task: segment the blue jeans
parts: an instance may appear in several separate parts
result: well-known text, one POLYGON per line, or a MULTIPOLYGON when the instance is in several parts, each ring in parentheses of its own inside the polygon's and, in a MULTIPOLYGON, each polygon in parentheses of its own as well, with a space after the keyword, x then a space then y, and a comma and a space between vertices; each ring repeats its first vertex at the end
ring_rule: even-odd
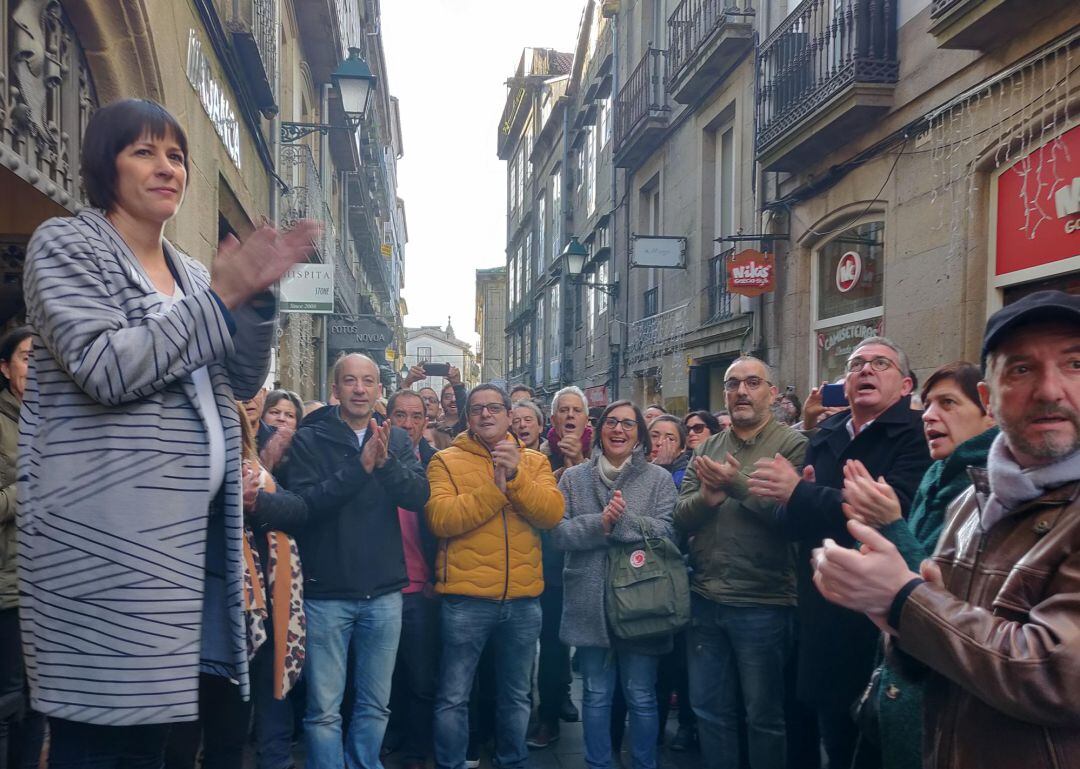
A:
POLYGON ((738 730, 739 719, 738 706, 740 688, 745 705, 750 769, 783 769, 786 765, 786 742, 784 708, 784 671, 791 649, 794 625, 794 608, 781 606, 734 606, 711 601, 695 593, 692 597, 692 622, 688 636, 688 660, 691 704, 697 717, 701 751, 708 769, 737 769, 740 765, 738 730))
POLYGON ((379 753, 389 714, 388 704, 401 627, 402 597, 399 591, 368 600, 343 600, 311 599, 305 601, 307 628, 305 675, 307 683, 307 712, 305 717, 306 765, 309 769, 382 769, 379 753), (355 701, 344 747, 340 711, 346 684, 346 666, 350 645, 352 649, 355 701))
POLYGON ((497 727, 495 765, 500 769, 523 769, 527 765, 528 751, 525 742, 530 712, 531 673, 541 626, 541 607, 538 599, 532 598, 498 601, 457 596, 443 596, 441 615, 442 654, 435 706, 434 736, 436 767, 440 769, 464 769, 469 735, 468 703, 478 662, 486 644, 490 639, 495 657, 497 727))
POLYGON ((579 647, 577 651, 578 662, 583 681, 582 717, 584 732, 586 766, 590 769, 610 769, 612 765, 611 712, 616 685, 616 661, 629 716, 629 731, 631 739, 631 756, 633 769, 657 769, 658 710, 655 691, 659 656, 595 647, 579 647))

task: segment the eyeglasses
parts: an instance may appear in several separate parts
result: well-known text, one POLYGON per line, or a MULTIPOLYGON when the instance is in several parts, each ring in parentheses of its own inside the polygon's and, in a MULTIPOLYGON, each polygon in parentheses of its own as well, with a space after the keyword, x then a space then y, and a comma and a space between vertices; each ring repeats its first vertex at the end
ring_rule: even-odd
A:
POLYGON ((686 427, 689 432, 695 434, 699 434, 703 432, 707 429, 707 424, 700 422, 699 423, 689 424, 686 427))
POLYGON ((422 401, 430 404, 439 403, 439 398, 432 396, 421 396, 422 401))
POLYGON ((479 416, 483 414, 485 410, 492 415, 498 415, 503 414, 506 410, 505 404, 500 403, 483 403, 479 404, 470 405, 467 412, 472 416, 479 416))
POLYGON ((732 377, 724 381, 724 389, 729 392, 736 392, 744 383, 748 391, 754 391, 760 388, 763 384, 767 384, 771 385, 772 383, 758 376, 751 376, 741 379, 732 377))
POLYGON ((603 426, 613 431, 617 427, 621 426, 623 430, 629 432, 637 428, 637 420, 627 419, 620 420, 613 417, 609 417, 603 420, 603 426))
POLYGON ((850 373, 856 373, 861 371, 868 362, 874 372, 883 372, 887 370, 891 367, 899 367, 893 361, 883 356, 878 356, 868 360, 857 356, 848 360, 847 365, 847 371, 850 373))

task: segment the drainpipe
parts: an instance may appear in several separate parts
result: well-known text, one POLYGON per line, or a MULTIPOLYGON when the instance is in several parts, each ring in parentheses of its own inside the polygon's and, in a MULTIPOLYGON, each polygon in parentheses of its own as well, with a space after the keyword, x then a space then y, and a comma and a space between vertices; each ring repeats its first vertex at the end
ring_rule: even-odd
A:
MULTIPOLYGON (((609 283, 615 274, 617 239, 618 198, 617 187, 618 171, 614 161, 614 139, 612 143, 611 184, 612 206, 610 242, 612 248, 611 267, 608 277, 609 283)), ((614 132, 618 103, 617 97, 619 84, 619 59, 617 26, 618 12, 610 17, 612 41, 612 85, 611 98, 612 108, 610 118, 614 132)), ((620 358, 627 342, 624 331, 621 346, 610 351, 609 377, 611 384, 611 401, 619 400, 620 358)), ((608 334, 610 348, 611 329, 619 322, 617 317, 618 295, 610 296, 609 305, 611 311, 608 334)), ((620 275, 620 282, 625 286, 624 291, 628 296, 629 278, 628 269, 626 277, 620 275)), ((628 297, 625 316, 628 320, 628 297)))

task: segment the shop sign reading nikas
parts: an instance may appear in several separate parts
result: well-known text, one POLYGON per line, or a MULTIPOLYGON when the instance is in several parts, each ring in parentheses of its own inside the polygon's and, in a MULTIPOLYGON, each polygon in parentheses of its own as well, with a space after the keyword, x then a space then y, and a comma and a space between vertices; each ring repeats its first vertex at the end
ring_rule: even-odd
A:
POLYGON ((771 253, 765 253, 752 249, 746 249, 730 258, 728 265, 728 289, 730 293, 753 297, 775 290, 775 256, 771 253))

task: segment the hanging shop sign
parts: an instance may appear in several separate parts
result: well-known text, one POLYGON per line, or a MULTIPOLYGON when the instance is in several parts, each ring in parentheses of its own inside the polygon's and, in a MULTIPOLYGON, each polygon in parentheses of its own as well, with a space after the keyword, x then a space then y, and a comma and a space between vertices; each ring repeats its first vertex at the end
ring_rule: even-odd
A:
POLYGON ((213 75, 210 61, 203 52, 201 42, 196 31, 192 28, 189 33, 186 74, 229 155, 239 170, 241 166, 240 147, 240 127, 235 112, 223 86, 213 75))
POLYGON ((749 297, 755 297, 775 290, 775 256, 771 253, 763 253, 754 249, 747 249, 730 257, 727 266, 728 292, 749 297))
POLYGON ((376 350, 382 352, 393 342, 393 331, 381 320, 374 317, 333 316, 329 319, 327 345, 332 350, 376 350))
POLYGON ((1001 284, 1014 278, 1026 280, 1039 274, 1016 274, 1034 268, 1044 268, 1035 272, 1047 272, 1046 266, 1072 258, 1080 258, 1080 124, 1046 143, 1016 162, 998 176, 996 184, 995 276, 1008 276, 1001 284))
POLYGON ((685 268, 686 260, 687 238, 671 236, 654 236, 632 235, 630 241, 630 267, 678 268, 685 268))
POLYGON ((584 390, 586 397, 588 408, 596 407, 601 408, 607 406, 609 402, 608 388, 605 384, 598 386, 588 387, 584 390))
POLYGON ((297 312, 325 314, 334 312, 334 286, 332 264, 304 263, 292 267, 280 281, 280 291, 279 308, 281 312, 297 312))
POLYGON ((837 264, 835 279, 836 287, 840 292, 845 293, 849 291, 858 284, 862 274, 862 259, 856 251, 848 251, 841 256, 837 264))

